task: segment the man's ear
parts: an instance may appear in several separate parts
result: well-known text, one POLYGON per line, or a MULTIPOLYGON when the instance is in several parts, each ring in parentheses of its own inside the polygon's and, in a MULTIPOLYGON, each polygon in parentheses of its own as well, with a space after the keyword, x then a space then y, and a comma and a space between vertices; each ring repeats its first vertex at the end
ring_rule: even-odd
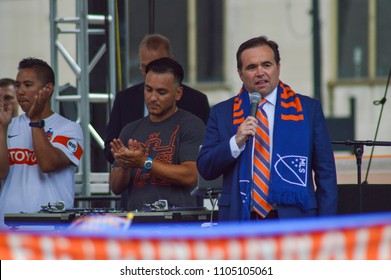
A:
POLYGON ((54 85, 53 83, 49 83, 45 85, 44 88, 44 89, 50 93, 50 95, 52 95, 54 90, 54 85))
POLYGON ((181 99, 181 98, 183 94, 183 87, 181 86, 179 86, 177 90, 175 98, 177 102, 178 101, 181 99))

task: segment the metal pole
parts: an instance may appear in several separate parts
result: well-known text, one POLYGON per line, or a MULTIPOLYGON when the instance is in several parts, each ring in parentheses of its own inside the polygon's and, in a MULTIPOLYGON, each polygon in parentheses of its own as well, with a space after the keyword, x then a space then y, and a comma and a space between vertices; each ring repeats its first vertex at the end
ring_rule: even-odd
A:
MULTIPOLYGON (((115 96, 116 92, 116 51, 115 28, 115 21, 116 23, 115 15, 116 17, 115 8, 115 0, 109 0, 108 3, 108 24, 109 28, 108 32, 109 40, 109 48, 108 46, 109 52, 109 87, 109 93, 108 98, 112 97, 110 96, 115 96)), ((110 107, 109 110, 111 109, 110 107)))
POLYGON ((321 51, 320 36, 319 13, 319 5, 318 0, 312 0, 312 9, 313 31, 313 60, 314 82, 314 97, 322 103, 322 96, 321 85, 322 87, 321 78, 321 51))
POLYGON ((55 83, 56 85, 54 89, 53 95, 51 99, 51 104, 54 111, 58 113, 60 112, 60 106, 58 101, 57 103, 57 98, 55 97, 59 96, 59 88, 58 65, 58 55, 57 50, 56 43, 58 39, 57 24, 56 26, 55 21, 57 17, 57 0, 50 0, 50 33, 51 41, 50 39, 51 62, 51 66, 53 69, 54 73, 56 73, 55 78, 55 83))
POLYGON ((91 152, 89 126, 90 122, 89 89, 89 67, 88 26, 88 1, 82 0, 77 0, 77 10, 80 20, 79 26, 80 32, 77 36, 77 55, 78 59, 77 60, 80 66, 81 74, 78 79, 78 95, 81 96, 81 102, 79 111, 81 119, 81 126, 84 133, 84 155, 82 158, 82 178, 83 183, 82 190, 82 195, 87 196, 91 196, 90 181, 90 173, 91 169, 90 156, 91 152))

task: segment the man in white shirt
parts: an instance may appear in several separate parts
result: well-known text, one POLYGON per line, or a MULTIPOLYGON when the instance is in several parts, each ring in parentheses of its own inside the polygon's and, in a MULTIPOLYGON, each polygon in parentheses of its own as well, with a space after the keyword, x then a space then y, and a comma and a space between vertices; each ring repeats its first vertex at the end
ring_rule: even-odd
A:
POLYGON ((4 227, 4 213, 33 212, 39 211, 42 205, 59 201, 63 201, 66 207, 73 207, 74 193, 74 175, 83 153, 83 134, 80 126, 52 111, 50 105, 50 99, 55 86, 54 72, 46 62, 35 58, 25 58, 19 64, 16 82, 16 93, 19 105, 25 114, 12 118, 11 105, 4 102, 3 92, 0 93, 0 175, 3 185, 0 198, 0 227, 4 227))

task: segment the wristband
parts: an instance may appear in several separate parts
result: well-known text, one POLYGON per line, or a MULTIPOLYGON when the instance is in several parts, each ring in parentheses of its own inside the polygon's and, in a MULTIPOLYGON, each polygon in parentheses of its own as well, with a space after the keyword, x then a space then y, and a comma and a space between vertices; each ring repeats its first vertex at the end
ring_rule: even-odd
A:
POLYGON ((37 122, 30 122, 29 125, 31 127, 44 128, 45 124, 45 121, 43 120, 41 120, 37 122))

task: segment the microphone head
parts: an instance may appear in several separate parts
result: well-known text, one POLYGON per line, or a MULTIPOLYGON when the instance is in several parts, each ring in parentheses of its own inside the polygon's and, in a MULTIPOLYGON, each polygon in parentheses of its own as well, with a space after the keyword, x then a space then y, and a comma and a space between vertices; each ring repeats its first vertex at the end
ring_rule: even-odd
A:
POLYGON ((250 100, 251 104, 258 104, 260 102, 261 98, 262 98, 260 93, 256 92, 252 93, 250 95, 250 100))
POLYGON ((259 103, 262 97, 261 97, 260 93, 256 92, 250 94, 251 110, 251 116, 255 117, 257 112, 258 106, 259 103))

